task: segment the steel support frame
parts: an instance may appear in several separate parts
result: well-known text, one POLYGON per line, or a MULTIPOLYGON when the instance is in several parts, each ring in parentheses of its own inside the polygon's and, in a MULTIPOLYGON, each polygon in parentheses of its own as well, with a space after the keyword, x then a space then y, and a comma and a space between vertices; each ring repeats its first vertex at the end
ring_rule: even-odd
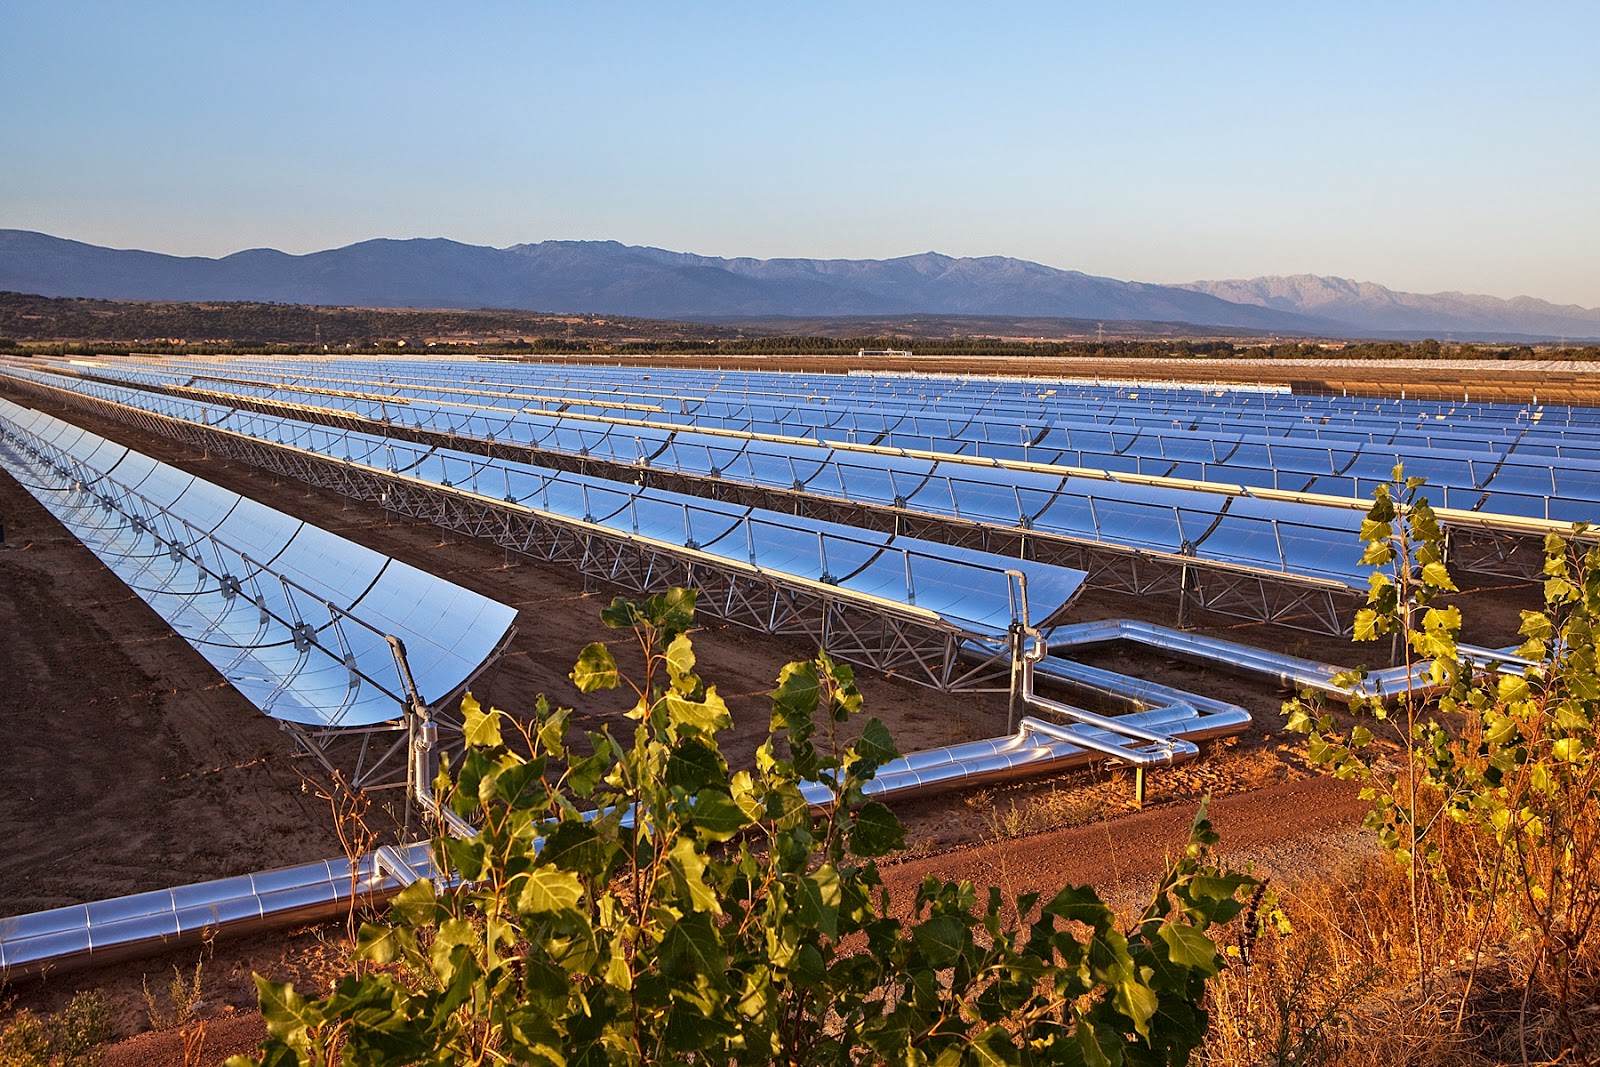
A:
POLYGON ((971 634, 950 624, 864 602, 843 592, 830 594, 827 586, 785 583, 770 574, 688 550, 640 540, 585 523, 560 521, 517 505, 471 496, 446 488, 74 392, 11 379, 8 384, 37 388, 53 398, 204 452, 221 454, 275 474, 381 506, 388 511, 496 544, 545 561, 563 564, 637 594, 674 584, 698 587, 711 593, 696 605, 727 622, 778 635, 805 636, 836 657, 939 690, 1006 692, 1010 685, 1009 644, 1005 638, 971 634), (996 655, 979 667, 963 661, 959 649, 974 642, 995 646, 996 655))
POLYGON ((407 757, 410 735, 407 723, 402 719, 365 727, 343 728, 322 728, 280 720, 280 726, 291 738, 295 747, 312 758, 330 775, 339 775, 350 789, 371 791, 405 787, 410 764, 407 757))
POLYGON ((1543 539, 1493 529, 1462 525, 1445 525, 1449 548, 1448 557, 1453 567, 1479 574, 1525 580, 1541 580, 1544 576, 1545 555, 1543 539))

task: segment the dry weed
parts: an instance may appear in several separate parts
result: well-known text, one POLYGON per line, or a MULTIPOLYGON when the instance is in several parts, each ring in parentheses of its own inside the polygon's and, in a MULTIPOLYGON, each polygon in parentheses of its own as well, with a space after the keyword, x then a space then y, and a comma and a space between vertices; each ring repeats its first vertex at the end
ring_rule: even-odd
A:
MULTIPOLYGON (((1563 1021, 1556 996, 1534 967, 1539 940, 1511 907, 1498 907, 1488 916, 1467 907, 1446 907, 1443 888, 1430 885, 1426 915, 1432 959, 1425 974, 1415 966, 1406 871, 1383 855, 1334 869, 1283 894, 1281 905, 1295 930, 1289 936, 1245 930, 1227 950, 1229 968, 1214 982, 1210 1001, 1211 1027, 1200 1062, 1235 1067, 1336 1064, 1340 1067, 1476 1067, 1501 1064, 1600 1063, 1600 966, 1590 959, 1570 972, 1590 1004, 1563 1021)), ((1456 857, 1488 855, 1460 847, 1456 857)))

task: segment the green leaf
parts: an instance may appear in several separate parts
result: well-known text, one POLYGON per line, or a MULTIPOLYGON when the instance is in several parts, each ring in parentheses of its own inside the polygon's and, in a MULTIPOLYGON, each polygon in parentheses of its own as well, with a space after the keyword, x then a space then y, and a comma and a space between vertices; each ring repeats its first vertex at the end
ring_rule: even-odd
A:
POLYGON ((725 987, 727 963, 726 951, 710 914, 706 912, 691 913, 670 926, 661 942, 659 959, 662 973, 680 983, 692 983, 702 978, 715 987, 725 987))
POLYGON ((501 713, 494 709, 484 712, 479 703, 469 693, 463 695, 461 704, 463 719, 463 730, 466 744, 470 747, 479 748, 495 748, 502 744, 498 720, 501 713))
POLYGON ((952 965, 961 954, 969 937, 967 926, 956 916, 948 914, 938 914, 917 925, 913 932, 913 941, 931 968, 940 969, 952 965))
POLYGON ((1080 1015, 1073 1031, 1082 1062, 1087 1067, 1121 1067, 1124 1061, 1125 1040, 1122 1033, 1114 1027, 1096 1023, 1087 1017, 1080 1015))
POLYGON ((683 587, 672 587, 665 592, 648 598, 642 606, 644 616, 662 631, 668 642, 693 625, 697 595, 696 590, 683 587))
POLYGON ((581 651, 577 662, 569 676, 573 683, 580 692, 589 693, 604 689, 615 689, 620 683, 620 676, 615 659, 610 651, 604 644, 596 642, 589 644, 581 651))
POLYGON ((1374 566, 1383 566, 1393 562, 1397 554, 1393 546, 1385 541, 1368 542, 1360 559, 1360 564, 1374 566))
POLYGON ((616 846, 603 839, 590 822, 569 817, 544 836, 539 855, 540 865, 573 872, 598 881, 605 878, 610 872, 609 856, 616 846))
POLYGON ((1168 947, 1169 958, 1175 963, 1209 976, 1218 973, 1218 955, 1214 943, 1203 933, 1194 927, 1184 923, 1168 922, 1162 924, 1157 934, 1168 947))
POLYGON ((539 866, 526 873, 518 897, 518 910, 525 914, 539 914, 575 908, 583 895, 582 883, 576 874, 549 866, 539 866))
POLYGON ((1529 695, 1529 688, 1525 679, 1521 676, 1508 674, 1499 676, 1497 684, 1497 696, 1501 703, 1509 705, 1528 699, 1529 695))
POLYGON ((433 882, 428 879, 420 879, 403 888, 391 901, 390 908, 398 923, 412 927, 427 927, 441 920, 441 908, 438 903, 433 882))
POLYGON ((765 798, 767 817, 780 830, 792 830, 803 824, 809 813, 811 807, 797 787, 786 782, 768 791, 765 798))
MULTIPOLYGON (((877 717, 868 719, 863 728, 862 735, 856 742, 852 750, 857 760, 862 761, 873 771, 900 755, 886 726, 877 717)), ((865 778, 871 774, 863 774, 865 778)))
POLYGON ((1378 617, 1376 612, 1368 607, 1358 610, 1353 625, 1353 639, 1359 641, 1373 641, 1377 639, 1378 633, 1378 617))
POLYGON ((1022 1052, 1017 1046, 1008 1030, 1001 1025, 992 1025, 979 1033, 971 1040, 970 1049, 972 1062, 983 1067, 1017 1067, 1025 1062, 1022 1052))
POLYGON ((703 839, 715 841, 724 841, 745 830, 754 822, 742 807, 729 796, 720 790, 706 789, 694 795, 693 824, 695 833, 703 839))
POLYGON ((904 826, 888 807, 878 801, 870 801, 862 806, 855 814, 850 834, 850 849, 856 855, 863 858, 875 858, 904 847, 904 826))
POLYGON ((275 983, 257 974, 254 978, 258 993, 259 1010, 266 1023, 269 1034, 275 1037, 292 1040, 308 1028, 319 1025, 326 1019, 318 1005, 307 1001, 295 991, 292 983, 275 983))
POLYGON ((808 717, 815 713, 820 695, 820 684, 815 664, 808 661, 796 661, 788 664, 780 670, 777 687, 769 694, 773 701, 773 729, 782 729, 788 726, 787 717, 798 714, 808 717))
POLYGON ((676 788, 692 794, 713 785, 719 785, 726 789, 729 779, 728 767, 715 744, 701 738, 691 736, 680 741, 671 751, 665 772, 665 782, 669 788, 676 788))
POLYGON ((1364 543, 1385 540, 1393 534, 1392 525, 1386 521, 1379 521, 1369 517, 1363 519, 1358 537, 1364 543))
POLYGON ((479 795, 480 802, 486 803, 497 800, 514 810, 525 810, 542 807, 549 796, 543 784, 544 759, 540 758, 532 762, 524 762, 520 757, 508 753, 502 759, 502 766, 494 775, 486 777, 480 784, 479 795))
POLYGON ((679 634, 672 641, 665 653, 665 659, 670 677, 674 685, 681 692, 690 692, 696 687, 693 675, 696 659, 691 640, 686 634, 679 634))
POLYGON ((551 710, 546 699, 542 695, 538 698, 536 710, 537 729, 535 734, 540 750, 557 759, 566 759, 565 737, 568 726, 570 709, 551 710))
POLYGON ((399 942, 394 928, 363 921, 358 933, 355 953, 358 958, 368 960, 381 966, 392 962, 399 953, 399 942))
POLYGON ((1150 1037, 1150 1021, 1159 1007, 1159 1001, 1155 991, 1141 981, 1132 978, 1114 983, 1112 1002, 1121 1012, 1134 1022, 1135 1031, 1148 1041, 1150 1037))
POLYGON ((669 725, 677 731, 686 727, 708 736, 731 726, 732 720, 726 704, 717 692, 715 685, 706 688, 704 699, 700 701, 691 700, 675 692, 668 692, 665 697, 669 725))
POLYGON ((1452 579, 1445 565, 1441 562, 1430 562, 1423 567, 1422 576, 1425 583, 1434 588, 1449 591, 1458 591, 1458 587, 1452 579))
POLYGON ((1110 924, 1113 918, 1111 910, 1098 896, 1092 886, 1086 885, 1073 887, 1069 885, 1061 889, 1041 910, 1042 914, 1046 914, 1096 927, 1110 924))
POLYGON ((616 597, 608 607, 601 609, 600 616, 602 621, 608 628, 621 629, 632 627, 643 618, 637 605, 625 598, 616 597))
POLYGON ((626 991, 632 988, 632 975, 630 971, 626 946, 620 941, 614 941, 603 976, 604 981, 609 985, 619 990, 626 991))
POLYGON ((1585 762, 1586 748, 1581 738, 1570 737, 1556 739, 1551 746, 1551 753, 1554 759, 1565 762, 1576 763, 1585 762))
POLYGON ((842 888, 837 870, 831 865, 824 864, 815 872, 802 878, 797 887, 797 912, 801 921, 806 925, 820 930, 829 937, 837 936, 839 909, 842 899, 842 888))
POLYGON ((669 865, 680 880, 681 888, 686 892, 690 907, 697 912, 722 913, 721 904, 717 893, 705 882, 706 857, 698 851, 694 839, 680 836, 673 844, 669 852, 669 865))

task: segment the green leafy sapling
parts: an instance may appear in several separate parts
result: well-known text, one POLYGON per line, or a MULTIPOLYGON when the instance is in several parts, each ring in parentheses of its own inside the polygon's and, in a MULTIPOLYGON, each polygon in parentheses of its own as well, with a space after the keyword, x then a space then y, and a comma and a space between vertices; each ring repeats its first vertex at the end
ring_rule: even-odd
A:
POLYGON ((570 677, 581 691, 631 690, 631 739, 602 728, 571 745, 569 714, 540 699, 530 724, 464 700, 465 754, 436 782, 441 801, 480 829, 472 839, 435 839, 439 881, 419 881, 398 894, 385 921, 363 924, 356 949, 363 967, 319 1001, 258 977, 269 1036, 258 1062, 274 1066, 335 1063, 698 1064, 1182 1064, 1205 1033, 1205 984, 1225 965, 1207 929, 1236 917, 1256 882, 1210 862, 1215 837, 1201 810, 1189 844, 1130 933, 1118 931, 1114 912, 1087 886, 1005 900, 999 890, 930 878, 918 887, 906 917, 896 916, 877 861, 903 845, 903 828, 889 808, 864 794, 876 771, 898 754, 887 730, 874 718, 856 727, 863 702, 849 667, 824 654, 785 666, 772 693, 771 733, 749 770, 731 770, 716 741, 732 720, 717 690, 698 677, 691 639, 694 593, 678 589, 636 603, 619 599, 602 613, 608 626, 633 632, 643 667, 630 673, 602 643, 585 647, 570 677), (824 784, 832 802, 813 804, 804 790, 824 784))

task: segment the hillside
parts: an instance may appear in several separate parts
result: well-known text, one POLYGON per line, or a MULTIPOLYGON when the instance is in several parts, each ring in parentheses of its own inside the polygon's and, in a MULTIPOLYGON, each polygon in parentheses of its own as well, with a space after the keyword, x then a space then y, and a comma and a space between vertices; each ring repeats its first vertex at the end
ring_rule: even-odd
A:
POLYGON ((1326 324, 1271 308, 1235 303, 1181 288, 1124 282, 1002 257, 958 259, 933 253, 887 260, 721 259, 607 242, 546 242, 494 249, 439 239, 377 240, 300 256, 260 248, 214 259, 105 248, 26 231, 0 230, 0 290, 55 296, 161 301, 243 301, 390 308, 487 308, 696 320, 737 317, 817 317, 936 314, 1136 320, 1305 334, 1324 333, 1326 324))
POLYGON ((1497 339, 1517 336, 1589 340, 1600 338, 1600 310, 1556 304, 1524 296, 1508 300, 1489 296, 1449 292, 1426 294, 1398 292, 1374 283, 1305 274, 1285 277, 1273 276, 1242 280, 1190 282, 1185 288, 1230 301, 1343 323, 1351 329, 1389 336, 1456 335, 1497 339))
POLYGON ((941 317, 1066 320, 1100 323, 1139 323, 1143 333, 1162 333, 1161 324, 1182 324, 1182 332, 1418 340, 1427 337, 1504 342, 1600 339, 1600 311, 1524 297, 1509 299, 1457 293, 1416 294, 1395 291, 1373 283, 1312 275, 1197 282, 1176 286, 1124 281, 1002 256, 956 258, 933 252, 884 260, 719 258, 609 241, 549 241, 494 249, 442 239, 374 240, 304 255, 257 248, 214 259, 112 249, 21 230, 0 230, 0 290, 49 296, 165 302, 238 302, 370 308, 482 309, 700 322, 941 317))

